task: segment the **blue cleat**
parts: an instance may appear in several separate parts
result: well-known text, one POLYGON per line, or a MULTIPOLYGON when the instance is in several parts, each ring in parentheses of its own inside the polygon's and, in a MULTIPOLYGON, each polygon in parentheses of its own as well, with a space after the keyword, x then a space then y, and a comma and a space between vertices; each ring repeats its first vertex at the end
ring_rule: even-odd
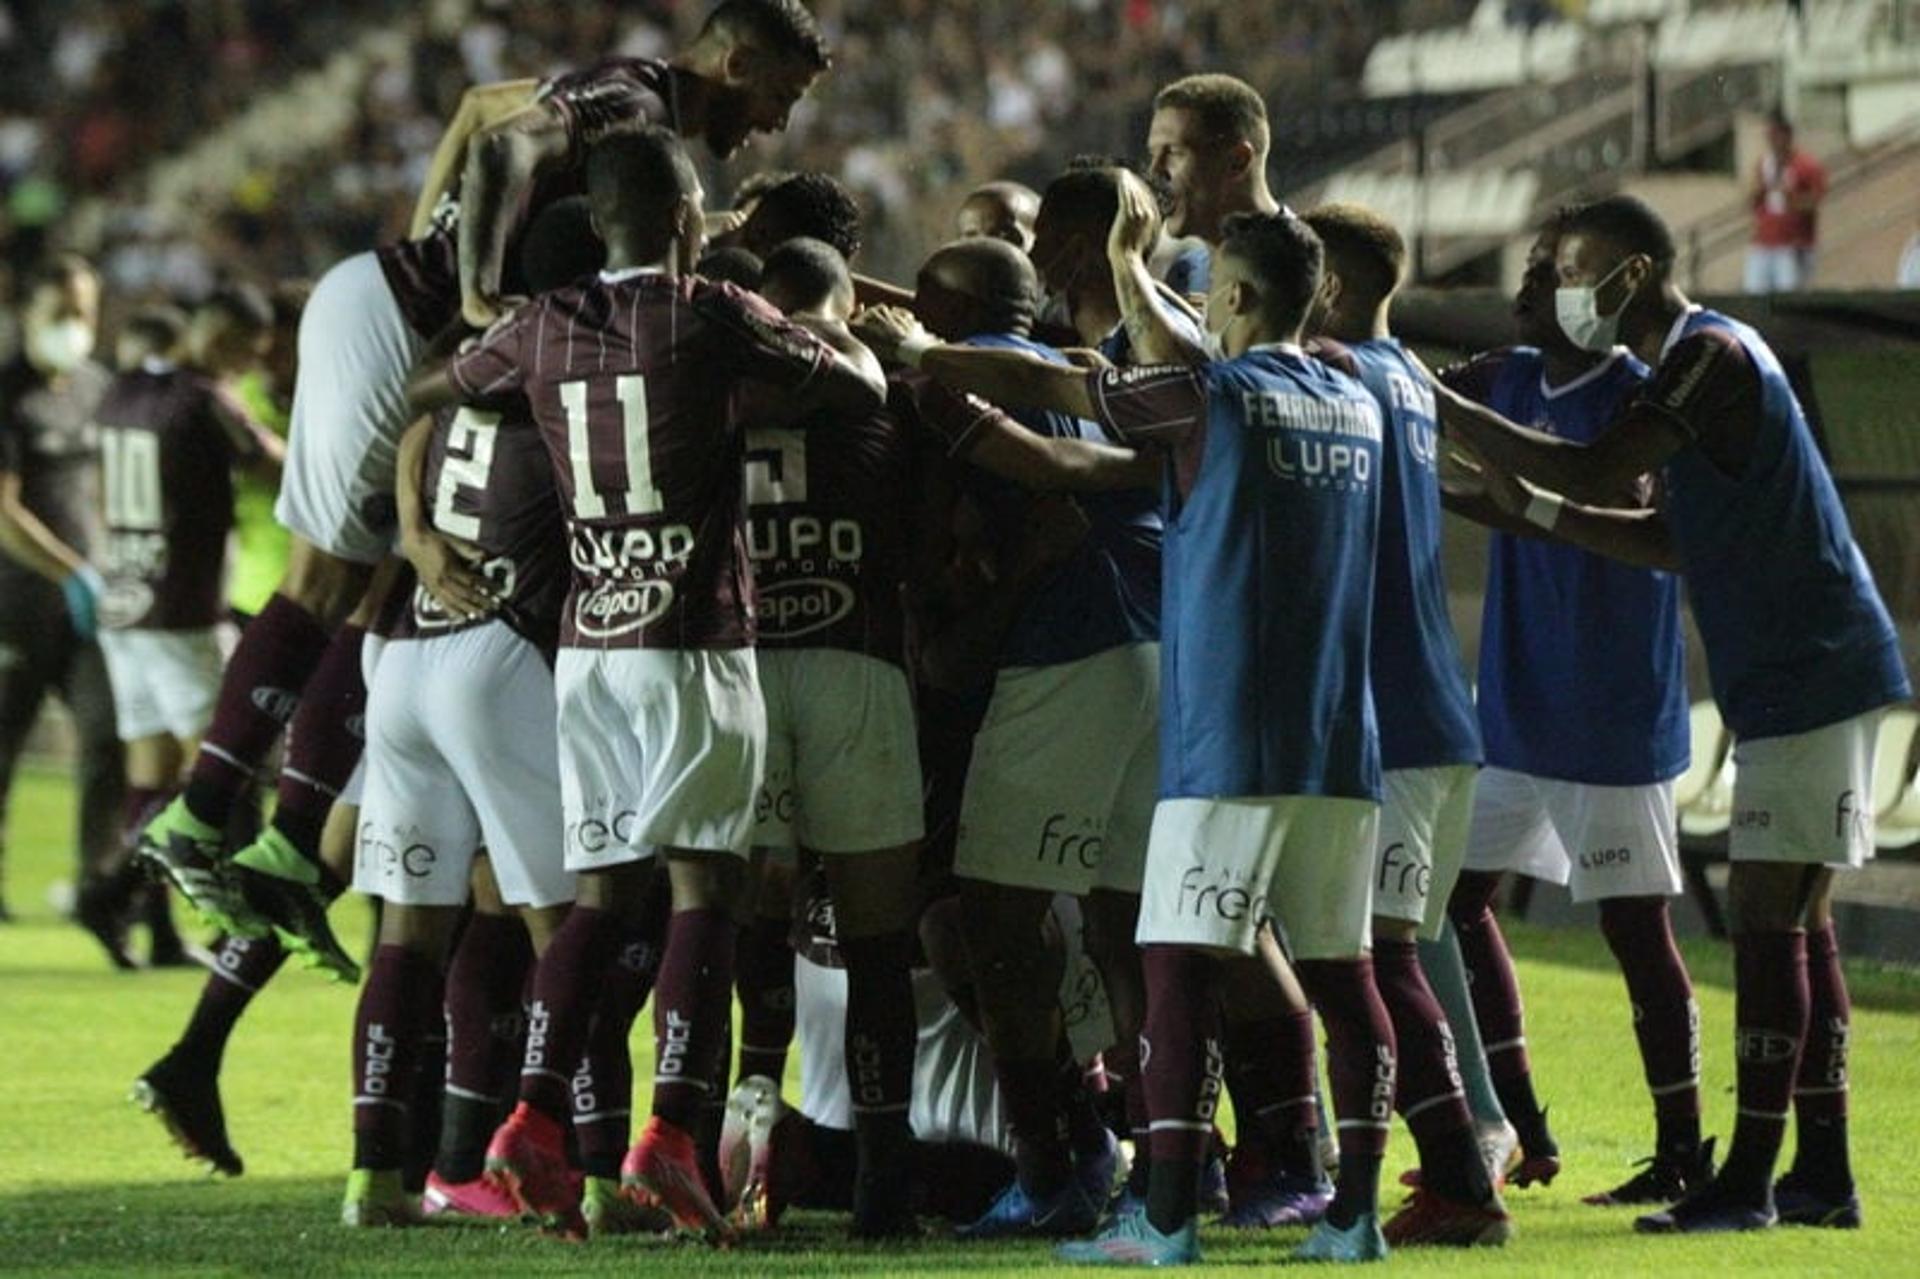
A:
POLYGON ((1360 1263, 1385 1260, 1389 1254, 1389 1248, 1375 1213, 1360 1214, 1351 1226, 1341 1230, 1323 1218, 1292 1254, 1294 1260, 1304 1262, 1360 1263))
POLYGON ((1311 1226, 1322 1219, 1332 1201, 1334 1188, 1325 1178, 1271 1173, 1252 1186, 1243 1188, 1234 1198, 1231 1210, 1221 1222, 1228 1227, 1242 1229, 1267 1229, 1296 1226, 1311 1226))
POLYGON ((1097 1205, 1106 1205, 1112 1197, 1116 1183, 1124 1177, 1127 1170, 1119 1140, 1109 1130, 1104 1134, 1104 1146, 1097 1155, 1076 1156, 1073 1178, 1088 1201, 1097 1205))
POLYGON ((1115 1266, 1174 1266, 1196 1264, 1200 1259, 1195 1219, 1190 1219, 1175 1233, 1165 1235, 1154 1227, 1142 1207, 1118 1215, 1093 1239, 1060 1245, 1055 1251, 1057 1259, 1067 1264, 1115 1266))
POLYGON ((1790 1172, 1774 1183, 1774 1196, 1779 1223, 1834 1229, 1858 1229, 1864 1224, 1860 1200, 1850 1184, 1843 1192, 1835 1193, 1818 1187, 1794 1172, 1790 1172))
POLYGON ((1017 1179, 1006 1187, 981 1217, 957 1230, 955 1235, 962 1240, 983 1240, 1024 1236, 1069 1237, 1086 1233, 1098 1225, 1100 1206, 1087 1198, 1078 1182, 1071 1178, 1053 1196, 1043 1200, 1032 1197, 1017 1179))
POLYGON ((1770 1228, 1776 1224, 1778 1216, 1770 1190, 1758 1202, 1730 1194, 1717 1178, 1667 1209, 1638 1218, 1634 1225, 1637 1232, 1657 1234, 1745 1232, 1770 1228))

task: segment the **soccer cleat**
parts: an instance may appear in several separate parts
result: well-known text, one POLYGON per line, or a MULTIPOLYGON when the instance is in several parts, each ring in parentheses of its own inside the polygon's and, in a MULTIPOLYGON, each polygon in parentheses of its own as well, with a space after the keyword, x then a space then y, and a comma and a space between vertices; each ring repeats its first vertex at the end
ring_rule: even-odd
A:
POLYGON ((1210 1156, 1202 1169, 1197 1202, 1198 1210, 1203 1213, 1218 1216, 1230 1210, 1230 1202, 1225 1159, 1217 1152, 1210 1156))
POLYGON ((1233 1195, 1232 1207, 1221 1223, 1236 1229, 1265 1229, 1311 1225, 1323 1218, 1333 1198, 1333 1185, 1324 1179, 1276 1172, 1253 1184, 1243 1187, 1233 1195))
POLYGON ((358 982, 360 968, 342 946, 326 918, 331 899, 323 887, 319 866, 300 852, 285 835, 270 826, 254 842, 234 855, 231 863, 234 876, 250 908, 269 922, 285 948, 344 984, 358 982))
POLYGON ((189 1158, 207 1161, 212 1172, 235 1177, 243 1174, 243 1161, 229 1143, 218 1088, 217 1073, 200 1069, 168 1053, 133 1083, 129 1099, 161 1120, 171 1138, 189 1158))
POLYGON ((1635 1222, 1636 1232, 1657 1234, 1745 1232, 1773 1227, 1778 1219, 1770 1190, 1757 1202, 1730 1194, 1719 1179, 1713 1179, 1670 1207, 1658 1212, 1639 1217, 1635 1222))
POLYGON ((522 1101, 492 1138, 486 1153, 484 1180, 513 1201, 523 1213, 536 1219, 543 1229, 569 1237, 585 1237, 586 1225, 580 1214, 580 1186, 569 1170, 564 1148, 564 1135, 560 1122, 522 1101))
POLYGON ((1774 1183, 1773 1191, 1779 1223, 1835 1229, 1859 1229, 1864 1224, 1860 1200, 1850 1184, 1842 1193, 1831 1193, 1814 1186, 1810 1180, 1791 1171, 1774 1183))
POLYGON ((1389 1254, 1389 1247, 1375 1213, 1363 1213, 1358 1216, 1352 1225, 1343 1229, 1335 1226, 1324 1218, 1314 1226, 1307 1238, 1297 1246, 1292 1255, 1293 1260, 1304 1262, 1359 1263, 1385 1260, 1389 1254))
POLYGON ((768 1230, 778 1218, 770 1194, 775 1132, 787 1111, 775 1082, 761 1075, 741 1079, 728 1098, 718 1145, 723 1205, 744 1230, 768 1230))
POLYGON ((516 1200, 497 1184, 490 1182, 483 1176, 461 1183, 448 1182, 435 1171, 429 1171, 421 1203, 421 1216, 429 1218, 488 1220, 500 1219, 517 1220, 522 1213, 516 1200))
POLYGON ((1080 1185, 1070 1177, 1053 1195, 1043 1200, 1034 1198, 1017 1179, 1011 1182, 980 1217, 956 1231, 956 1237, 965 1240, 982 1240, 1028 1236, 1061 1238, 1084 1234, 1098 1225, 1100 1206, 1087 1199, 1080 1185))
POLYGON ((651 1118, 620 1167, 623 1193, 632 1201, 665 1209, 677 1230, 698 1235, 718 1247, 732 1244, 738 1232, 714 1204, 705 1187, 692 1138, 684 1130, 656 1115, 651 1118))
POLYGON ((222 832, 197 819, 186 807, 184 796, 175 796, 140 832, 135 855, 145 864, 164 875, 200 917, 212 927, 235 936, 257 940, 270 934, 271 926, 245 900, 224 857, 222 832))
POLYGON ((1099 1154, 1075 1156, 1073 1178, 1089 1202, 1098 1205, 1105 1205, 1112 1196, 1116 1184, 1124 1180, 1128 1170, 1124 1153, 1116 1136, 1110 1131, 1103 1130, 1104 1144, 1099 1154))
POLYGON ((1382 1228, 1382 1236, 1393 1247, 1425 1246, 1476 1247, 1496 1247, 1505 1244, 1512 1235, 1512 1221, 1496 1194, 1487 1204, 1468 1204, 1446 1198, 1421 1188, 1382 1228))
POLYGON ((635 1202, 624 1195, 618 1180, 612 1178, 588 1177, 581 1202, 581 1212, 589 1239, 621 1235, 663 1235, 674 1226, 670 1215, 658 1207, 635 1202))
POLYGON ((1144 1208, 1117 1215, 1095 1238, 1058 1245, 1055 1257, 1064 1263, 1080 1265, 1162 1267, 1196 1264, 1200 1259, 1195 1219, 1190 1219, 1178 1230, 1168 1235, 1153 1227, 1144 1208))
POLYGON ((1658 1154, 1639 1161, 1640 1172, 1613 1189, 1584 1197, 1582 1203, 1598 1206, 1666 1205, 1675 1203, 1705 1186, 1712 1180, 1714 1138, 1708 1138, 1692 1151, 1675 1154, 1658 1154))
POLYGON ((114 968, 121 971, 134 971, 139 967, 128 948, 128 928, 125 916, 128 895, 112 876, 97 880, 83 887, 77 895, 73 916, 74 920, 100 944, 114 968))
POLYGON ((418 1224, 419 1210, 404 1188, 399 1170, 354 1169, 350 1174, 341 1210, 342 1225, 359 1228, 378 1228, 401 1227, 418 1224))
MULTIPOLYGON (((1497 1190, 1506 1184, 1510 1172, 1517 1172, 1523 1164, 1517 1131, 1504 1119, 1491 1123, 1475 1122, 1476 1143, 1491 1183, 1497 1190)), ((1552 1169, 1536 1168, 1534 1179, 1545 1186, 1559 1173, 1558 1155, 1551 1157, 1552 1169)))
POLYGON ((1549 1186, 1561 1172, 1561 1160, 1557 1154, 1526 1155, 1514 1166, 1506 1179, 1507 1184, 1523 1189, 1536 1185, 1549 1186))

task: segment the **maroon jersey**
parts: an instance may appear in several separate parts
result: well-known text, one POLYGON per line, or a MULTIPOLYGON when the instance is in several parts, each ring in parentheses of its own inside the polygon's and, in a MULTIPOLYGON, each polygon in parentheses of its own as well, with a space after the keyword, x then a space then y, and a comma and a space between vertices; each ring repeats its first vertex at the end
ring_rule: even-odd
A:
MULTIPOLYGON (((503 600, 497 615, 514 631, 550 655, 556 646, 567 579, 566 530, 552 471, 523 396, 505 397, 490 408, 465 407, 440 413, 430 438, 421 494, 434 528, 477 546, 484 555, 480 568, 503 600)), ((449 614, 423 587, 415 586, 392 635, 397 639, 427 638, 484 625, 492 615, 464 621, 449 614)))
POLYGON ((877 414, 857 423, 836 423, 811 429, 753 427, 746 432, 747 546, 752 560, 757 597, 758 645, 763 648, 829 648, 860 652, 904 667, 905 628, 901 596, 908 560, 907 504, 914 500, 912 443, 890 415, 877 414))
POLYGON ((743 440, 732 400, 744 380, 796 391, 833 364, 832 350, 751 293, 692 277, 671 278, 659 273, 609 272, 594 280, 545 294, 496 327, 449 366, 452 379, 469 403, 485 404, 513 390, 525 393, 550 455, 570 531, 572 587, 562 624, 563 648, 736 648, 753 643, 753 585, 742 520, 743 440))
MULTIPOLYGON (((514 223, 523 230, 546 205, 584 192, 584 161, 590 146, 610 134, 656 124, 678 129, 678 112, 672 70, 662 61, 642 58, 614 58, 548 79, 536 92, 536 101, 548 104, 560 118, 567 138, 567 154, 537 178, 514 223)), ((422 238, 391 243, 375 251, 403 317, 422 340, 431 340, 460 316, 457 246, 458 192, 437 211, 433 228, 422 238)), ((503 268, 502 292, 511 296, 527 291, 518 276, 518 229, 510 239, 503 268)))
POLYGON ((224 616, 223 591, 227 537, 233 522, 232 465, 259 452, 253 441, 259 431, 241 407, 204 376, 152 360, 139 368, 121 373, 111 383, 98 409, 106 538, 102 569, 109 586, 102 602, 102 623, 113 628, 182 630, 212 627, 224 616))

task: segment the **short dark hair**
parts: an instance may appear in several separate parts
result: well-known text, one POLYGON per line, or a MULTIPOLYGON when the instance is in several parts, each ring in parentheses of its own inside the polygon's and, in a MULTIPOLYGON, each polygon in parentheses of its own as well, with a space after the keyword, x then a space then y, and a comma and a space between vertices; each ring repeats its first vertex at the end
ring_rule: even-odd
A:
POLYGON ((813 15, 800 0, 723 0, 711 12, 699 32, 699 39, 722 34, 782 57, 799 60, 816 71, 827 70, 832 61, 824 37, 813 15))
POLYGON ((155 352, 166 352, 174 350, 182 340, 187 324, 187 316, 177 307, 166 304, 157 304, 141 308, 128 318, 123 325, 123 336, 139 339, 155 352))
POLYGON ((1398 229, 1380 213, 1359 204, 1338 203, 1319 206, 1304 215, 1304 220, 1322 242, 1326 259, 1334 264, 1342 279, 1375 300, 1388 296, 1398 287, 1406 267, 1407 253, 1405 241, 1398 229))
POLYGON ((1082 164, 1076 161, 1046 186, 1041 202, 1049 218, 1076 228, 1110 227, 1118 211, 1123 170, 1120 166, 1105 164, 1082 164))
POLYGON ((809 237, 796 237, 783 243, 767 257, 762 274, 760 291, 789 311, 805 310, 819 305, 840 288, 851 288, 851 278, 846 260, 831 244, 809 237))
POLYGON ((762 194, 752 216, 769 218, 793 235, 822 240, 850 261, 863 245, 862 215, 858 200, 847 187, 827 173, 810 171, 797 174, 762 194))
POLYGON ((792 170, 771 169, 758 171, 741 179, 734 189, 733 207, 737 209, 762 198, 770 191, 796 175, 792 170))
POLYGON ((244 281, 230 281, 219 286, 197 305, 196 311, 211 311, 242 327, 265 331, 272 328, 274 321, 273 305, 267 294, 257 286, 244 281))
POLYGON ((754 292, 759 289, 764 269, 762 260, 749 250, 738 246, 727 246, 707 251, 696 265, 696 274, 711 280, 731 283, 754 292))
POLYGON ((1283 329, 1295 329, 1303 320, 1321 283, 1325 253, 1318 235, 1306 222, 1284 209, 1274 214, 1243 213, 1230 216, 1224 221, 1218 253, 1242 263, 1263 294, 1267 321, 1283 329))
POLYGON ((545 293, 599 271, 606 263, 606 249, 593 230, 587 198, 575 196, 549 204, 534 217, 522 239, 519 257, 521 281, 531 294, 545 293))
POLYGON ((1604 240, 1629 253, 1645 254, 1661 267, 1670 265, 1677 255, 1674 239, 1664 219, 1645 201, 1631 195, 1617 194, 1577 207, 1569 213, 1562 227, 1562 234, 1581 234, 1604 240))
POLYGON ((699 182, 686 149, 676 134, 661 126, 648 126, 637 130, 615 133, 593 145, 586 160, 586 186, 592 212, 602 228, 610 229, 617 225, 644 232, 667 230, 657 225, 699 182))
POLYGON ((1211 137, 1230 142, 1247 141, 1263 152, 1268 148, 1270 137, 1266 106, 1260 94, 1248 83, 1234 76, 1216 73, 1190 75, 1165 86, 1155 95, 1153 110, 1176 109, 1190 111, 1197 116, 1204 132, 1211 137))

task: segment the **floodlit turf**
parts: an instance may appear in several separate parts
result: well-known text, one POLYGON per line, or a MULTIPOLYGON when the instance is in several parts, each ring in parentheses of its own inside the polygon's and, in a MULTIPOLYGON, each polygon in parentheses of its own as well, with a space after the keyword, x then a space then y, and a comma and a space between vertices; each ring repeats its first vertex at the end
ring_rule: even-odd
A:
MULTIPOLYGON (((239 1181, 210 1181, 180 1159, 153 1120, 124 1102, 128 1083, 171 1042, 201 982, 194 972, 114 974, 84 935, 52 914, 48 885, 68 874, 68 785, 54 773, 28 771, 14 798, 6 890, 21 922, 0 929, 0 1046, 10 1070, 0 1093, 0 1271, 361 1275, 570 1273, 852 1274, 1026 1273, 1049 1267, 1042 1245, 990 1247, 934 1242, 910 1249, 850 1246, 830 1219, 805 1216, 778 1237, 725 1254, 635 1242, 576 1246, 542 1240, 518 1229, 426 1228, 404 1233, 350 1231, 334 1223, 349 1150, 348 1061, 352 992, 290 970, 257 1003, 235 1038, 223 1076, 231 1134, 249 1169, 239 1181)), ((1402 1272, 1530 1275, 1839 1274, 1878 1279, 1920 1274, 1920 976, 1855 968, 1855 1148, 1869 1224, 1857 1234, 1782 1229, 1752 1238, 1636 1239, 1627 1213, 1582 1207, 1578 1196, 1616 1182, 1650 1143, 1650 1122, 1622 990, 1597 937, 1514 927, 1537 1068, 1568 1163, 1554 1187, 1511 1194, 1519 1237, 1501 1253, 1468 1256, 1406 1250, 1388 1263, 1402 1272)), ((1730 958, 1723 947, 1695 944, 1687 954, 1702 988, 1709 1133, 1730 1130, 1730 958)), ((1202 1234, 1210 1272, 1239 1275, 1280 1260, 1295 1234, 1266 1236, 1213 1229, 1202 1234)), ((1412 1146, 1401 1132, 1389 1152, 1390 1176, 1407 1163, 1412 1146)), ((341 908, 347 937, 363 930, 359 907, 341 908)))

